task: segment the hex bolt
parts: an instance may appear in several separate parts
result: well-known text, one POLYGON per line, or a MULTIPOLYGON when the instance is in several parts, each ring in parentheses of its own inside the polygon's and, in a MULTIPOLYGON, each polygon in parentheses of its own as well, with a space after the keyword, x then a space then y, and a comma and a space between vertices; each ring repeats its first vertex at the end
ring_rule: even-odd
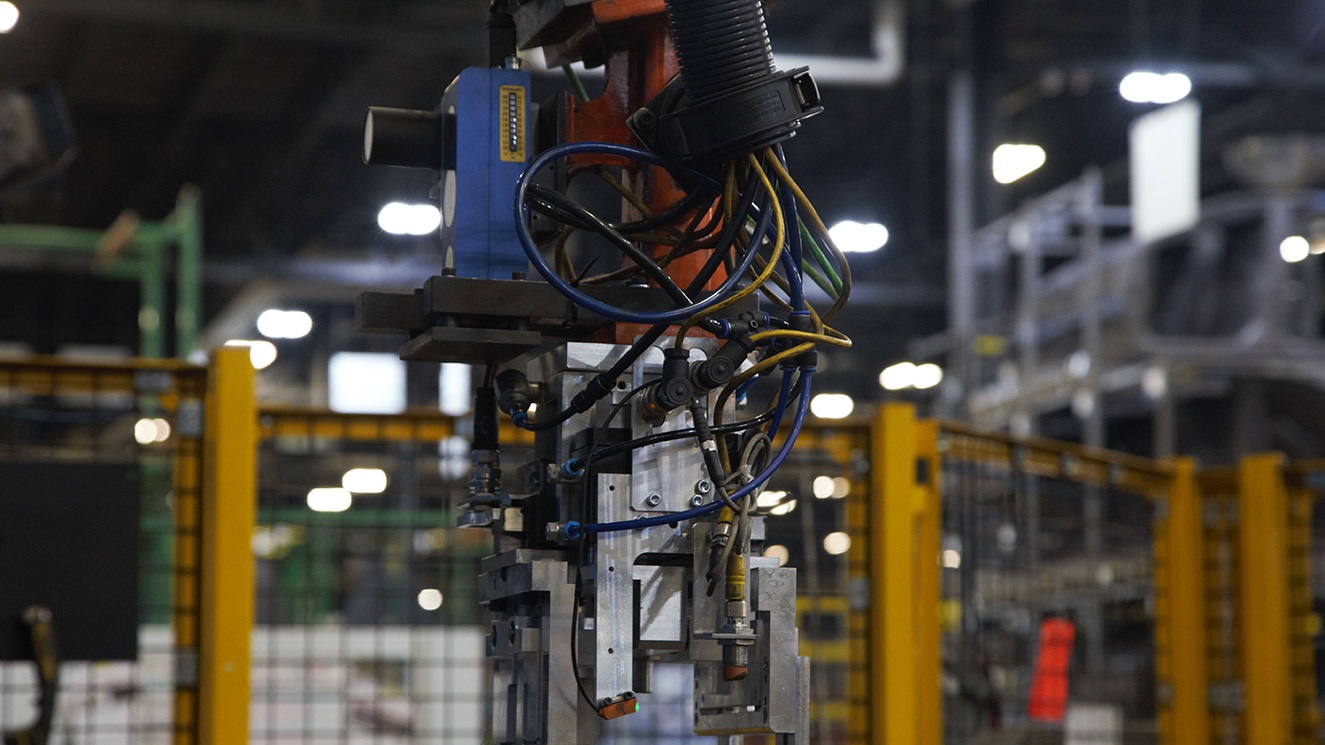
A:
POLYGON ((697 507, 701 506, 704 502, 704 497, 700 495, 696 494, 691 497, 690 502, 692 507, 697 507))
POLYGON ((712 489, 712 482, 707 479, 700 479, 695 486, 695 491, 700 495, 708 495, 712 489))
POLYGON ((662 501, 662 497, 658 494, 650 494, 645 501, 646 505, 650 507, 656 507, 660 505, 662 501))

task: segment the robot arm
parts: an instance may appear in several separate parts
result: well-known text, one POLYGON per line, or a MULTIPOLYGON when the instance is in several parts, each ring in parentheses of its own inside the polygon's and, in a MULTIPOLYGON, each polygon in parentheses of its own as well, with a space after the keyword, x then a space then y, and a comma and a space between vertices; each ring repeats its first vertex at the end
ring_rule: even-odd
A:
POLYGON ((484 563, 479 593, 495 619, 486 652, 493 661, 494 743, 594 743, 602 721, 628 716, 646 704, 656 663, 686 663, 694 667, 694 730, 711 735, 766 733, 796 743, 808 714, 808 662, 797 654, 795 571, 762 556, 763 522, 755 499, 791 451, 807 415, 818 344, 851 345, 829 325, 850 292, 848 267, 785 165, 780 145, 821 108, 809 72, 775 70, 760 0, 538 0, 494 7, 489 66, 462 71, 433 112, 370 111, 363 154, 367 162, 438 170, 447 256, 441 273, 412 295, 365 294, 357 311, 361 329, 407 334, 403 358, 483 364, 490 371, 477 397, 472 478, 461 525, 492 531, 495 551, 484 563), (542 46, 551 65, 576 61, 605 66, 606 88, 594 101, 563 94, 535 108, 515 46, 542 46), (495 432, 500 415, 537 434, 536 459, 504 482, 495 432), (571 182, 593 175, 619 195, 620 213, 609 216, 571 196, 571 182), (566 244, 585 235, 620 266, 594 274, 566 244), (836 299, 821 314, 804 299, 807 275, 836 299))

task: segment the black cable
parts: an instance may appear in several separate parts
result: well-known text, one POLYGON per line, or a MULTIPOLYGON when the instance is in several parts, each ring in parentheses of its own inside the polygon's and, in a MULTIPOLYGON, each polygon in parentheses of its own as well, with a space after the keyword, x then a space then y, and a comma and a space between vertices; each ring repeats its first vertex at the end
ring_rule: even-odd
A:
POLYGON ((585 221, 592 231, 604 237, 614 246, 640 267, 680 306, 690 305, 692 301, 654 260, 628 239, 600 218, 590 212, 582 206, 557 192, 535 184, 529 188, 531 205, 537 205, 541 200, 558 209, 566 211, 585 221))
MULTIPOLYGON (((697 432, 694 428, 683 429, 657 433, 606 447, 596 453, 595 457, 599 459, 610 457, 639 448, 662 443, 687 439, 696 436, 697 432)), ((741 433, 750 428, 764 424, 773 418, 775 409, 770 409, 757 417, 711 428, 714 435, 724 435, 741 433)))
MULTIPOLYGON (((519 424, 529 431, 542 431, 558 426, 574 415, 586 411, 612 391, 617 379, 628 369, 670 328, 670 324, 658 324, 645 332, 610 369, 596 376, 575 396, 570 405, 549 419, 519 424)), ((701 291, 722 263, 723 257, 733 246, 738 231, 753 207, 751 195, 756 187, 757 175, 752 175, 738 198, 738 207, 717 244, 720 248, 715 249, 687 289, 692 294, 701 291)), ((776 195, 765 194, 760 210, 760 223, 756 228, 756 234, 766 233, 772 216, 768 200, 776 195)), ((746 250, 755 251, 760 247, 753 243, 746 250)))

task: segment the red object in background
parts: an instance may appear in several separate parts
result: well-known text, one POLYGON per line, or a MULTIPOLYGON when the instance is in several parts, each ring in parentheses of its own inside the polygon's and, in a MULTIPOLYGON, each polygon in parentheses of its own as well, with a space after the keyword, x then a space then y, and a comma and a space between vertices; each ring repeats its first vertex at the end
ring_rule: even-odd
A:
POLYGON ((1028 710, 1031 720, 1047 722, 1062 722, 1065 717, 1065 711, 1068 698, 1068 675, 1075 638, 1075 625, 1070 621, 1060 618, 1048 618, 1041 623, 1039 653, 1033 675, 1028 710))

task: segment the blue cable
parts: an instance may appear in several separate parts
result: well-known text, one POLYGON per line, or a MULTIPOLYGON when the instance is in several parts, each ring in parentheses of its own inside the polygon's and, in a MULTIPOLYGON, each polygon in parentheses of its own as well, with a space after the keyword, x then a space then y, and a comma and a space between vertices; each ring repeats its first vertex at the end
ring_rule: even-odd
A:
POLYGON ((781 386, 774 413, 769 430, 770 437, 775 436, 780 427, 782 419, 789 401, 792 388, 793 373, 795 369, 784 369, 781 386))
MULTIPOLYGON (((767 482, 788 457, 800 433, 808 413, 811 396, 811 386, 814 368, 803 368, 801 393, 791 430, 783 446, 765 469, 749 483, 743 486, 731 495, 732 501, 738 501, 746 497, 767 482)), ((725 505, 725 501, 719 500, 689 510, 639 519, 598 524, 576 525, 574 529, 589 533, 602 533, 644 529, 702 517, 721 510, 725 505)))
POLYGON ((739 402, 743 400, 751 388, 759 382, 759 376, 756 376, 743 383, 735 390, 734 395, 735 399, 739 402))
POLYGON ((803 245, 799 225, 799 219, 796 202, 794 196, 786 185, 781 185, 780 194, 787 230, 788 250, 783 254, 784 268, 789 284, 789 298, 792 309, 799 310, 805 308, 803 274, 803 245))
POLYGON ((596 154, 630 158, 666 168, 675 168, 706 181, 707 177, 687 169, 677 168, 652 152, 613 143, 599 142, 573 142, 550 148, 532 162, 518 180, 514 207, 518 239, 529 260, 548 283, 573 302, 599 315, 616 321, 651 325, 679 323, 705 311, 722 301, 738 284, 751 266, 771 222, 770 210, 764 210, 748 250, 737 270, 731 273, 721 287, 706 299, 688 306, 664 312, 633 311, 612 306, 587 295, 562 278, 543 258, 528 228, 529 216, 527 194, 534 176, 551 162, 564 157, 582 154, 596 154))

